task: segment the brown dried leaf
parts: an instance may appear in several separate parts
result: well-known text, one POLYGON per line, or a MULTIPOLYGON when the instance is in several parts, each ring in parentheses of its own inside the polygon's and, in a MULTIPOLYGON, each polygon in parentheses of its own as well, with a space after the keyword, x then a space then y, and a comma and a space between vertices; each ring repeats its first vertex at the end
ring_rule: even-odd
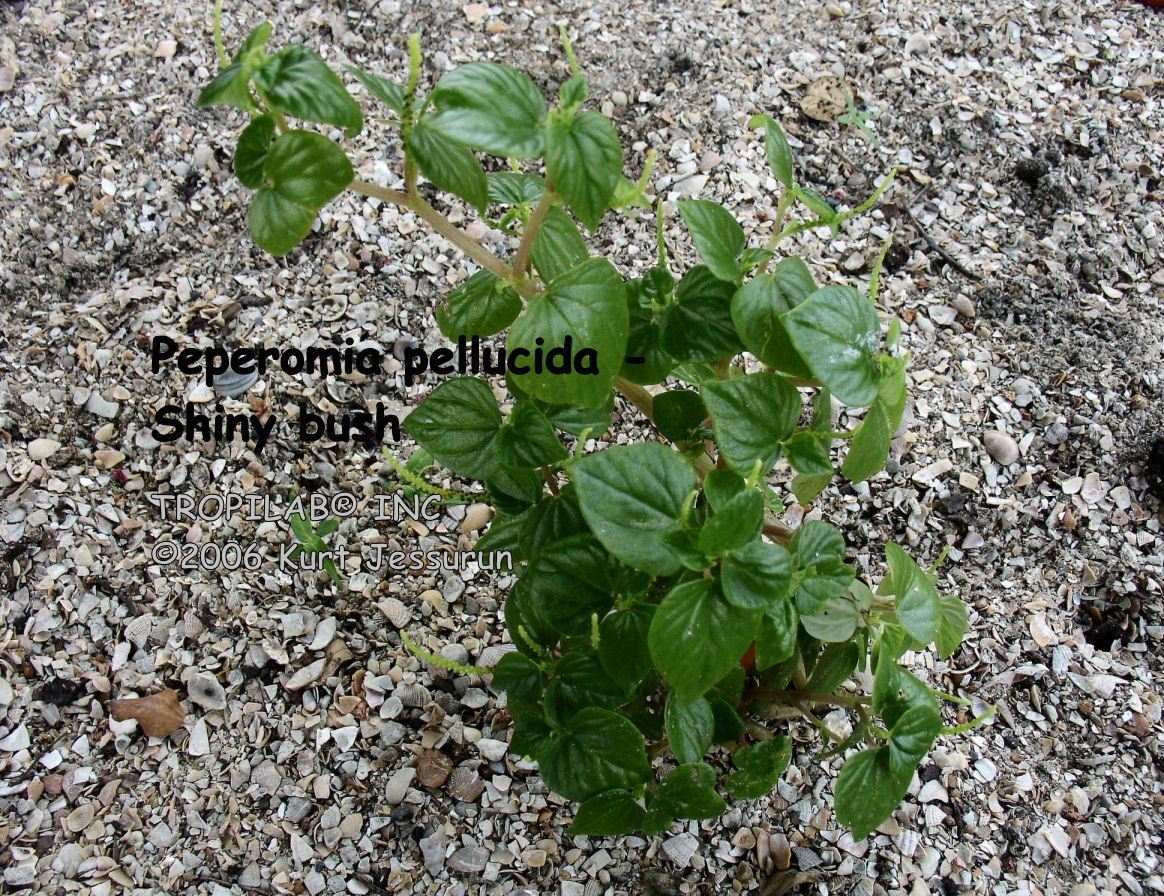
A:
POLYGON ((800 100, 800 108, 805 115, 813 119, 824 122, 836 121, 848 108, 845 83, 841 78, 833 75, 819 77, 807 86, 804 97, 800 100))
POLYGON ((142 698, 117 699, 112 702, 110 709, 113 719, 119 721, 130 719, 136 720, 146 735, 152 737, 166 737, 176 732, 183 725, 184 713, 180 706, 177 693, 169 688, 150 696, 142 698))

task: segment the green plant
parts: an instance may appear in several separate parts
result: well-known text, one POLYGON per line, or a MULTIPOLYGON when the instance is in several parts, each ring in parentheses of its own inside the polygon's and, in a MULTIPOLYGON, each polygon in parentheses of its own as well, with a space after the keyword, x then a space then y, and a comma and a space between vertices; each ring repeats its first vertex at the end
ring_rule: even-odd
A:
POLYGON ((715 817, 725 806, 719 788, 740 799, 771 791, 790 759, 790 740, 754 720, 804 718, 835 744, 827 756, 862 747, 845 761, 835 788, 837 817, 862 838, 886 818, 903 797, 918 763, 944 728, 935 693, 897 661, 933 643, 944 658, 956 650, 966 627, 965 609, 896 544, 886 545, 887 572, 875 593, 856 577, 840 530, 821 520, 790 532, 774 520, 780 501, 767 480, 782 455, 793 473, 790 488, 800 502, 809 503, 834 477, 833 442, 850 442, 839 472, 855 482, 882 470, 906 400, 905 361, 894 319, 883 342, 873 298, 848 285, 817 286, 804 260, 775 253, 782 238, 815 227, 836 227, 877 200, 890 178, 860 207, 841 214, 797 180, 790 148, 778 123, 761 115, 749 123, 764 130, 768 161, 781 190, 769 239, 758 247, 725 207, 702 199, 677 203, 702 262, 676 277, 664 243, 660 203, 653 267, 626 279, 609 259, 590 256, 582 228, 593 233, 605 212, 645 207, 646 174, 635 184, 623 176, 623 154, 612 122, 585 107, 589 90, 562 32, 571 71, 551 109, 535 83, 511 68, 483 61, 452 69, 424 95, 419 38, 408 39, 410 65, 404 85, 348 67, 347 71, 386 108, 403 147, 402 190, 356 180, 345 152, 328 135, 289 126, 289 117, 355 133, 364 117, 338 76, 306 48, 294 46, 267 55, 267 25, 255 29, 199 101, 236 106, 252 116, 238 140, 234 168, 243 184, 256 190, 248 224, 257 244, 281 256, 307 235, 318 209, 345 188, 414 211, 481 266, 435 313, 446 338, 505 335, 509 355, 537 358, 568 341, 593 353, 588 372, 555 373, 548 361, 507 372, 507 414, 486 382, 454 377, 435 387, 404 424, 424 454, 418 470, 434 459, 464 479, 481 481, 498 514, 478 547, 510 550, 521 566, 504 608, 516 647, 492 671, 514 721, 511 749, 537 759, 547 785, 581 805, 571 831, 593 834, 664 830, 674 818, 715 817), (510 259, 495 256, 439 214, 417 188, 421 177, 459 198, 519 241, 510 259), (610 425, 614 391, 622 393, 666 438, 584 452, 610 425), (855 430, 834 432, 833 400, 867 411, 855 430), (714 743, 729 749, 734 770, 722 782, 704 759, 714 743), (852 734, 832 731, 816 714, 817 707, 841 708, 852 734), (668 746, 677 765, 658 780, 651 764, 668 746), (853 674, 871 669, 871 694, 854 689, 853 674), (480 153, 508 160, 486 173, 480 153), (643 387, 666 381, 673 385, 654 396, 643 387))
POLYGON ((288 553, 288 559, 294 559, 303 554, 311 556, 322 555, 322 567, 336 584, 344 582, 330 554, 326 539, 339 528, 338 520, 331 518, 322 520, 315 528, 303 513, 290 514, 288 520, 291 531, 297 543, 288 553))

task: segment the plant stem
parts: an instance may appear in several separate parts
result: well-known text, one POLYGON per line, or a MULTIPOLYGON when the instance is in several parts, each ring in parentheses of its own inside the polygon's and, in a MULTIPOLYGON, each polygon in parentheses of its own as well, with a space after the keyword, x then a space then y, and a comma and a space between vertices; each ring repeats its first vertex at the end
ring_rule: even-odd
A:
POLYGON ((559 487, 555 477, 548 467, 541 467, 540 471, 549 488, 551 493, 556 496, 560 493, 559 487))
POLYGON ((556 197, 547 179, 546 187, 540 199, 523 231, 521 240, 513 262, 513 275, 515 279, 520 280, 526 277, 529 272, 533 245, 537 232, 556 197))
POLYGON ((758 686, 748 690, 744 696, 751 699, 761 698, 770 699, 794 706, 800 703, 824 704, 849 708, 853 708, 870 704, 873 698, 857 695, 835 694, 824 694, 813 692, 797 690, 784 690, 758 686))
POLYGON ((506 263, 454 225, 419 195, 410 196, 402 192, 355 179, 349 186, 354 192, 398 205, 414 212, 433 227, 437 232, 463 251, 479 265, 501 279, 508 279, 511 275, 511 269, 506 263))
POLYGON ((789 545, 794 531, 776 522, 765 522, 762 531, 774 541, 785 546, 789 545))

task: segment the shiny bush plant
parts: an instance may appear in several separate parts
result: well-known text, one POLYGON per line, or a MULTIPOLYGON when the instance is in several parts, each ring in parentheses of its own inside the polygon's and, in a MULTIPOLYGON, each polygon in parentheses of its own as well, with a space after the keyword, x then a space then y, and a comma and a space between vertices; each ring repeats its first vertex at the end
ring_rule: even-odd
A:
POLYGON ((842 214, 798 181, 790 146, 775 120, 755 116, 780 193, 770 239, 759 247, 727 208, 703 199, 676 203, 702 263, 679 273, 665 250, 660 202, 654 265, 637 277, 620 273, 631 259, 592 256, 587 239, 607 212, 651 207, 644 194, 651 163, 637 184, 623 177, 623 152, 611 121, 587 106, 588 88, 562 31, 570 72, 551 107, 534 81, 507 66, 481 61, 448 70, 424 93, 419 38, 408 42, 410 66, 403 84, 346 66, 400 137, 403 176, 397 188, 359 181, 337 138, 361 131, 365 116, 340 77, 303 45, 268 51, 269 25, 261 25, 228 60, 199 98, 250 113, 235 150, 234 172, 254 193, 248 225, 256 244, 281 257, 308 235, 322 206, 346 189, 412 210, 480 266, 434 313, 447 339, 503 336, 509 354, 571 344, 595 352, 596 372, 555 373, 544 367, 507 373, 507 413, 484 380, 461 376, 442 381, 408 417, 404 427, 422 450, 461 478, 482 482, 497 514, 478 548, 511 551, 520 573, 503 609, 515 650, 491 670, 514 722, 510 751, 536 759, 547 786, 580 805, 570 831, 595 835, 665 831, 675 818, 711 818, 725 810, 724 796, 753 799, 771 792, 792 754, 785 720, 806 719, 826 738, 827 756, 847 754, 835 788, 835 814, 860 839, 882 823, 903 799, 917 766, 944 728, 936 694, 898 661, 931 645, 945 658, 958 647, 967 625, 964 607, 896 544, 885 545, 887 571, 874 593, 847 561, 844 535, 827 521, 812 521, 791 532, 775 521, 782 504, 769 481, 781 456, 792 472, 790 489, 802 504, 813 500, 834 477, 834 442, 848 442, 839 473, 854 482, 881 471, 906 402, 906 362, 894 319, 884 340, 875 307, 876 271, 867 293, 843 284, 818 287, 805 260, 776 253, 781 239, 810 228, 835 228, 874 203, 890 179, 861 207, 842 214), (421 178, 458 198, 518 243, 510 258, 497 257, 448 221, 423 196, 421 178), (659 436, 586 454, 583 446, 608 432, 616 391, 637 408, 659 436), (868 410, 852 432, 834 432, 833 401, 868 410), (819 708, 841 709, 848 722, 825 726, 819 708), (705 760, 715 744, 730 772, 722 776, 705 760), (643 386, 666 382, 666 390, 652 395, 643 386))

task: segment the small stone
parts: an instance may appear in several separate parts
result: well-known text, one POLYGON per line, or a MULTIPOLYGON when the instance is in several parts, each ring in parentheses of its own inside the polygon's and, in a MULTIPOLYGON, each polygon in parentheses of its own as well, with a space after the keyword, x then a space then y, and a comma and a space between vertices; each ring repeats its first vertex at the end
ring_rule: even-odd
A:
POLYGON ((320 659, 296 671, 286 682, 284 686, 288 690, 292 691, 301 689, 315 683, 323 673, 325 663, 325 659, 320 659))
POLYGON ((756 839, 751 829, 747 827, 741 827, 733 837, 731 843, 735 846, 745 850, 750 850, 754 848, 756 844, 756 839))
POLYGON ((952 301, 952 305, 956 312, 965 318, 972 319, 976 317, 976 309, 974 303, 967 297, 963 295, 959 295, 952 301))
POLYGON ((447 863, 449 870, 462 873, 477 873, 483 871, 489 860, 490 851, 481 847, 464 847, 454 852, 449 858, 447 863))
POLYGON ((307 818, 314 811, 314 805, 310 800, 303 797, 291 797, 286 801, 284 812, 284 818, 294 824, 298 824, 307 818))
POLYGON ((281 775, 272 761, 268 759, 256 766, 252 771, 250 777, 250 782, 269 795, 273 795, 278 789, 282 781, 281 775))
POLYGON ((956 318, 956 312, 954 308, 946 305, 937 304, 930 307, 927 313, 932 322, 940 326, 948 326, 954 322, 956 318))
POLYGON ((1029 629, 1032 637, 1040 647, 1046 647, 1053 643, 1057 640, 1051 627, 1049 624, 1045 613, 1041 612, 1031 618, 1029 625, 1029 629))
POLYGON ((43 438, 39 438, 32 441, 28 444, 28 452, 29 458, 35 462, 41 462, 49 457, 61 448, 61 444, 53 439, 43 438))
POLYGON ((940 802, 948 802, 948 793, 946 789, 937 779, 928 782, 923 786, 919 794, 918 799, 919 803, 940 802))
POLYGON ((989 430, 983 436, 983 444, 992 459, 1005 466, 1015 463, 1019 458, 1019 449, 1015 440, 1005 433, 998 430, 989 430))
POLYGON ((482 757, 491 762, 501 761, 505 756, 508 751, 508 743, 499 740, 488 738, 483 738, 477 742, 476 746, 482 757))
POLYGON ((860 252, 855 251, 847 256, 842 262, 841 266, 847 273, 854 274, 861 272, 866 267, 866 261, 864 255, 860 252))
POLYGON ((454 769, 448 779, 447 790, 448 794, 460 802, 472 803, 477 801, 484 790, 484 783, 478 773, 466 767, 459 767, 454 769))
POLYGON ((416 769, 412 767, 406 767, 395 772, 389 780, 384 791, 384 798, 387 803, 394 806, 400 804, 404 799, 416 774, 416 769))
POLYGON ((171 58, 175 55, 177 47, 177 42, 171 39, 167 39, 159 42, 155 48, 154 55, 157 58, 171 58))
POLYGON ((121 408, 117 403, 109 401, 103 398, 97 391, 92 391, 84 407, 89 412, 102 417, 110 419, 115 418, 121 408))
POLYGON ((544 866, 547 860, 547 854, 545 850, 539 849, 527 849, 522 852, 520 857, 526 866, 532 869, 540 868, 544 866))
POLYGON ((786 836, 782 833, 774 833, 769 835, 770 851, 771 856, 777 870, 785 870, 790 867, 791 857, 791 850, 786 836))
POLYGON ((907 40, 904 49, 905 56, 914 55, 921 55, 929 53, 931 45, 927 36, 920 33, 916 33, 907 40))
POLYGON ((359 732, 359 727, 354 725, 337 728, 332 731, 332 738, 341 753, 345 753, 351 750, 358 738, 359 732))
POLYGON ((471 3, 462 7, 462 11, 465 16, 468 23, 473 24, 488 14, 488 8, 484 4, 478 3, 471 3))
POLYGON ((26 749, 30 746, 31 740, 25 724, 21 723, 7 734, 4 738, 0 739, 0 750, 7 752, 18 752, 26 749))
POLYGON ((481 503, 471 504, 467 509, 458 531, 462 533, 471 533, 482 529, 492 517, 493 511, 489 505, 481 503))
POLYGON ((209 735, 204 718, 199 718, 194 724, 190 732, 190 736, 186 746, 186 751, 188 755, 196 757, 206 755, 210 753, 209 735))
POLYGON ((1057 446, 1065 443, 1070 435, 1069 430, 1063 423, 1055 422, 1048 427, 1044 436, 1046 443, 1053 446, 1057 446))
POLYGON ((428 837, 421 838, 418 843, 422 854, 422 861, 427 872, 435 877, 443 869, 445 861, 445 838, 435 834, 428 837))
POLYGON ((353 813, 344 817, 338 827, 339 832, 342 839, 354 839, 359 837, 363 826, 363 816, 358 813, 353 813))
POLYGON ((6 885, 14 889, 29 887, 36 881, 37 876, 35 867, 28 865, 15 865, 5 869, 4 874, 4 880, 6 885))
POLYGON ((200 673, 191 677, 187 682, 187 691, 192 702, 208 710, 217 711, 225 709, 226 705, 226 695, 222 686, 214 676, 207 674, 200 673))
POLYGON ((93 820, 95 816, 95 808, 93 803, 85 803, 73 809, 65 819, 65 824, 68 830, 73 833, 79 833, 85 830, 93 820))
POLYGON ((438 750, 429 749, 421 753, 417 763, 416 779, 421 786, 432 788, 440 787, 449 777, 452 766, 451 760, 438 750))

